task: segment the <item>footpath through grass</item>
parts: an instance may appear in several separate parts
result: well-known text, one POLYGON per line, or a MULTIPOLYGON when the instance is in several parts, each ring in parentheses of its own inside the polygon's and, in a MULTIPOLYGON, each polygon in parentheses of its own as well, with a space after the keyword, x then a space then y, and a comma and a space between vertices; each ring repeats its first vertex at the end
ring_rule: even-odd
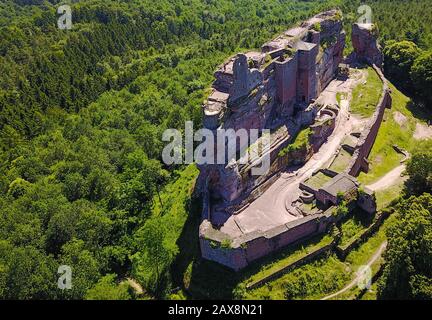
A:
POLYGON ((246 285, 262 279, 302 258, 308 254, 331 243, 334 237, 324 234, 312 238, 300 244, 296 244, 261 259, 252 264, 243 270, 237 273, 216 263, 210 261, 202 260, 198 258, 189 265, 184 275, 185 286, 193 298, 202 299, 221 299, 244 298, 255 296, 255 290, 247 291, 246 285))
MULTIPOLYGON (((384 242, 386 239, 386 232, 389 227, 395 221, 396 217, 392 215, 387 219, 386 219, 378 231, 357 249, 352 251, 346 258, 346 263, 350 265, 352 271, 357 272, 361 266, 365 265, 369 262, 371 258, 384 242)), ((349 290, 333 298, 333 300, 350 300, 358 298, 361 291, 356 285, 349 290)), ((371 291, 366 292, 360 299, 365 299, 376 300, 376 283, 372 283, 371 291)), ((375 275, 379 270, 384 261, 382 257, 374 262, 371 266, 372 275, 375 275)))
POLYGON ((314 261, 308 264, 296 269, 289 273, 257 289, 245 292, 243 299, 265 299, 282 300, 286 299, 290 300, 299 299, 317 299, 324 295, 341 289, 351 278, 351 272, 344 263, 339 260, 334 255, 314 261))
MULTIPOLYGON (((340 261, 334 254, 314 261, 296 269, 258 288, 248 291, 244 288, 247 284, 266 276, 295 261, 311 251, 330 242, 332 238, 328 235, 311 239, 298 247, 291 247, 262 260, 238 274, 218 264, 200 259, 198 240, 199 218, 187 212, 190 207, 190 194, 198 171, 192 166, 186 169, 175 183, 166 187, 161 194, 163 209, 156 198, 152 214, 159 216, 171 216, 170 220, 173 230, 169 240, 176 242, 180 250, 177 260, 173 267, 173 276, 177 275, 178 283, 183 283, 188 291, 190 298, 210 298, 277 299, 319 299, 341 289, 351 281, 359 266, 367 263, 371 257, 385 240, 385 231, 392 220, 392 216, 386 220, 377 233, 362 245, 348 255, 345 262, 340 261)), ((410 104, 410 99, 404 95, 391 85, 393 100, 393 109, 385 111, 385 117, 370 156, 371 165, 369 174, 361 174, 359 178, 362 183, 368 184, 376 180, 398 165, 402 156, 395 152, 392 145, 397 144, 410 152, 415 144, 413 137, 416 122, 423 121, 415 116, 417 112, 410 104), (407 119, 402 125, 395 121, 394 112, 400 112, 407 119)), ((382 208, 397 197, 402 187, 401 183, 388 189, 377 192, 378 207, 382 208)), ((343 227, 343 242, 349 241, 365 228, 362 221, 347 220, 343 227)), ((359 293, 356 287, 336 299, 353 298, 359 293)), ((305 129, 297 138, 296 145, 302 145, 308 133, 305 129)), ((373 272, 377 271, 382 260, 378 260, 372 267, 373 272)), ((368 293, 365 298, 372 298, 374 293, 368 293)), ((176 298, 185 298, 180 293, 176 298)))

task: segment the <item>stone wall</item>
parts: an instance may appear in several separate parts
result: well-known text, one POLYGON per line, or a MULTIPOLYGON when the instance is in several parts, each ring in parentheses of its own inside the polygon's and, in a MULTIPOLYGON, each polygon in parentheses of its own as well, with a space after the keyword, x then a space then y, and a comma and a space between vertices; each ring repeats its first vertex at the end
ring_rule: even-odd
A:
MULTIPOLYGON (((317 65, 317 72, 319 75, 319 92, 323 91, 326 86, 333 80, 338 69, 339 65, 343 60, 343 52, 345 47, 346 37, 346 33, 342 30, 337 34, 336 39, 334 44, 329 46, 325 49, 323 51, 319 57, 319 62, 317 65)), ((338 28, 338 26, 332 25, 333 28, 338 28)))
POLYGON ((256 232, 241 236, 232 240, 225 234, 213 228, 212 224, 208 220, 204 220, 200 227, 200 245, 203 258, 220 263, 236 271, 242 269, 252 262, 271 253, 297 241, 325 232, 328 226, 336 221, 334 219, 330 210, 321 214, 317 214, 301 218, 285 225, 280 226, 264 232, 256 232), (229 247, 223 248, 221 246, 229 241, 229 247))
POLYGON ((336 118, 339 112, 338 108, 329 106, 324 109, 320 111, 320 115, 321 119, 319 117, 314 124, 310 126, 312 133, 310 138, 310 142, 313 148, 314 152, 317 152, 323 144, 327 141, 328 137, 332 134, 335 128, 336 122, 336 118))
MULTIPOLYGON (((308 160, 317 151, 334 129, 336 113, 330 110, 331 115, 327 121, 318 122, 312 129, 311 143, 314 148, 305 148, 284 154, 280 154, 302 128, 313 124, 321 107, 313 102, 335 76, 339 64, 342 60, 345 43, 345 34, 342 27, 341 14, 335 9, 320 14, 291 29, 264 45, 261 52, 253 52, 241 53, 228 59, 216 72, 212 93, 203 107, 204 119, 204 126, 216 133, 216 129, 272 129, 271 147, 269 151, 271 162, 270 171, 260 177, 251 175, 251 164, 261 159, 253 159, 247 164, 243 164, 237 159, 228 159, 225 164, 204 165, 200 166, 199 185, 205 189, 203 221, 200 227, 200 239, 202 254, 204 258, 218 262, 236 270, 243 268, 249 263, 300 239, 311 236, 324 231, 333 218, 329 213, 311 215, 263 233, 251 233, 235 239, 228 239, 227 235, 217 230, 228 218, 246 206, 262 194, 277 178, 285 167, 290 164, 300 164, 308 160), (315 30, 315 24, 320 24, 320 31, 315 30)), ((239 145, 238 150, 240 154, 243 150, 239 145)))
POLYGON ((291 116, 294 111, 294 102, 296 101, 297 85, 298 56, 296 54, 292 59, 288 59, 283 61, 276 61, 275 66, 277 93, 278 100, 282 107, 280 112, 282 116, 291 116))
POLYGON ((299 165, 303 164, 311 158, 314 152, 313 148, 307 147, 288 152, 284 155, 281 155, 281 151, 291 143, 293 137, 300 131, 302 127, 310 125, 316 116, 318 105, 312 105, 308 109, 301 113, 296 115, 290 123, 286 132, 281 134, 273 139, 271 147, 269 151, 270 165, 269 171, 264 175, 254 176, 250 174, 251 167, 250 164, 240 165, 236 163, 232 163, 228 165, 216 165, 200 167, 201 172, 199 180, 209 179, 208 187, 213 198, 221 197, 225 203, 224 208, 225 214, 215 210, 215 202, 211 206, 211 220, 214 224, 218 225, 226 220, 226 214, 232 214, 257 198, 264 192, 279 175, 282 169, 290 165, 299 165))
POLYGON ((319 50, 319 46, 315 44, 311 45, 312 46, 304 45, 298 49, 298 58, 299 60, 297 74, 297 101, 305 103, 309 103, 313 99, 317 98, 318 94, 318 84, 319 80, 316 73, 316 60, 319 50))
POLYGON ((368 163, 367 159, 373 146, 379 130, 384 114, 386 108, 391 108, 392 102, 391 92, 389 88, 386 80, 382 72, 378 67, 374 65, 374 69, 377 73, 383 82, 383 86, 380 99, 376 107, 376 109, 368 124, 362 132, 360 136, 351 161, 346 171, 353 176, 357 176, 361 171, 368 172, 368 163))

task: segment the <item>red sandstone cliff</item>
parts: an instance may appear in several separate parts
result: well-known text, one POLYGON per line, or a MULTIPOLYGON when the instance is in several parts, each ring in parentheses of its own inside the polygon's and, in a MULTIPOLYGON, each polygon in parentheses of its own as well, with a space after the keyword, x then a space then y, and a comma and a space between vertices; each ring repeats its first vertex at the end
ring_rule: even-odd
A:
POLYGON ((361 24, 355 23, 357 24, 353 24, 352 31, 352 43, 354 48, 354 52, 358 60, 363 60, 368 63, 377 65, 380 68, 382 68, 383 60, 383 56, 380 45, 377 40, 378 34, 378 30, 375 24, 361 24))

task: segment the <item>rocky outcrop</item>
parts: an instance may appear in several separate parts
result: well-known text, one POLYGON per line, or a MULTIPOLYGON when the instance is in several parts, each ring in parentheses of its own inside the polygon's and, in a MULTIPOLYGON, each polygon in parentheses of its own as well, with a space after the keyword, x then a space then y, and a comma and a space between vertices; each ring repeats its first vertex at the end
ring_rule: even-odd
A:
POLYGON ((329 19, 331 20, 325 20, 321 25, 322 34, 320 40, 320 52, 317 59, 318 60, 317 67, 318 78, 320 79, 318 92, 321 92, 334 78, 339 66, 343 60, 343 53, 345 46, 346 38, 346 34, 344 30, 342 30, 341 24, 336 20, 329 19))
POLYGON ((359 61, 363 61, 368 63, 372 65, 374 64, 380 68, 382 68, 383 62, 383 56, 380 45, 377 40, 378 36, 378 30, 375 24, 361 24, 357 23, 353 24, 352 31, 352 42, 354 50, 356 57, 359 61))
POLYGON ((382 66, 382 55, 376 39, 375 29, 371 26, 357 25, 353 27, 353 42, 357 58, 373 65, 384 82, 382 97, 370 122, 352 145, 346 145, 353 157, 347 172, 339 173, 323 168, 323 173, 332 179, 320 187, 312 188, 300 182, 300 195, 293 188, 285 201, 285 207, 292 202, 294 221, 278 221, 278 212, 261 227, 260 223, 265 219, 264 208, 254 209, 252 203, 274 184, 279 178, 290 179, 288 172, 282 173, 287 166, 302 165, 318 151, 335 129, 339 105, 322 105, 315 100, 335 77, 342 61, 346 35, 342 28, 341 13, 335 9, 317 15, 263 45, 261 52, 240 53, 227 60, 216 72, 212 92, 204 106, 204 126, 215 134, 223 129, 243 130, 258 129, 271 129, 269 149, 244 162, 245 150, 252 150, 258 142, 249 140, 247 144, 238 143, 236 157, 226 159, 226 163, 199 165, 201 173, 198 182, 204 198, 202 220, 199 237, 202 257, 222 264, 236 270, 242 269, 253 261, 295 242, 323 232, 340 218, 332 212, 339 200, 339 193, 343 191, 345 198, 351 199, 350 208, 356 204, 368 212, 374 212, 376 208, 375 198, 370 190, 358 190, 359 185, 354 177, 360 170, 365 169, 368 155, 374 142, 385 108, 391 106, 391 96, 380 69, 375 65, 382 66), (334 206, 325 211, 304 212, 295 204, 311 202, 315 199, 325 206, 334 206), (254 176, 251 169, 262 161, 264 154, 269 155, 270 167, 266 173, 254 176), (304 126, 310 128, 307 144, 303 139, 301 144, 290 144, 304 126))
MULTIPOLYGON (((269 172, 262 176, 254 176, 250 174, 251 166, 239 164, 234 160, 224 165, 211 165, 201 166, 201 181, 207 180, 212 203, 211 208, 216 206, 228 208, 240 206, 254 197, 250 195, 255 190, 265 190, 260 186, 283 169, 284 161, 278 160, 278 154, 297 134, 302 127, 312 125, 321 106, 313 105, 314 100, 335 76, 339 64, 342 60, 345 43, 345 33, 343 29, 340 11, 332 10, 319 14, 304 22, 298 27, 291 29, 264 45, 261 52, 249 52, 237 54, 226 61, 215 73, 215 80, 212 92, 204 106, 204 126, 216 132, 216 128, 237 130, 264 129, 272 129, 270 153, 271 165, 269 172)), ((335 123, 327 122, 314 129, 316 138, 314 142, 318 146, 325 140, 318 137, 327 136, 335 123)), ((239 145, 238 152, 243 150, 239 145)))
POLYGON ((261 84, 263 80, 262 73, 257 69, 253 68, 249 69, 247 56, 241 53, 237 55, 237 56, 233 63, 233 84, 230 89, 229 100, 230 102, 234 102, 240 98, 246 96, 254 89, 261 84))

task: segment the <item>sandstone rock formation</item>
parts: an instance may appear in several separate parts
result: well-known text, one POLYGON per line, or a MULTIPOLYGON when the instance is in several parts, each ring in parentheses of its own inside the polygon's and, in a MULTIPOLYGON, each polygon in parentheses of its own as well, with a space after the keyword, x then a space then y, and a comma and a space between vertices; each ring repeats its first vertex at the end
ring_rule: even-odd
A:
POLYGON ((374 64, 381 68, 383 63, 383 56, 380 45, 377 40, 378 36, 378 30, 375 24, 361 24, 357 23, 353 24, 352 31, 352 42, 355 54, 357 59, 361 61, 362 60, 370 64, 374 64))
POLYGON ((350 69, 341 66, 346 37, 342 27, 341 13, 335 9, 317 15, 262 46, 261 52, 240 53, 226 61, 216 72, 212 92, 204 106, 204 126, 216 135, 223 129, 246 129, 271 130, 269 150, 265 151, 270 157, 270 168, 266 174, 253 176, 251 168, 263 158, 262 152, 247 162, 242 162, 245 150, 251 150, 262 137, 238 144, 236 157, 227 157, 225 163, 199 165, 200 175, 198 182, 203 196, 203 212, 199 235, 202 258, 218 262, 235 270, 239 270, 255 260, 296 241, 324 232, 339 219, 332 211, 340 200, 340 193, 350 201, 350 206, 358 206, 370 213, 376 212, 376 204, 373 192, 366 189, 359 191, 360 185, 354 176, 366 168, 365 162, 372 146, 382 120, 383 110, 391 105, 391 98, 384 77, 377 66, 382 66, 382 55, 372 26, 357 25, 353 26, 353 39, 356 58, 375 65, 375 69, 383 80, 383 93, 374 115, 355 145, 341 145, 350 149, 353 158, 346 172, 338 172, 323 168, 315 173, 322 172, 331 179, 321 187, 312 187, 296 175, 301 171, 280 174, 288 165, 304 165, 318 151, 335 129, 337 119, 344 115, 337 104, 328 103, 321 105, 318 97, 341 69, 350 69), (303 127, 309 127, 306 144, 289 145, 303 127), (309 203, 315 200, 325 207, 312 212, 302 210, 298 203, 309 203), (273 193, 284 197, 267 197, 273 193), (285 213, 291 217, 281 218, 285 213))
MULTIPOLYGON (((256 190, 264 191, 267 180, 287 165, 290 160, 282 161, 278 158, 278 154, 296 135, 301 128, 313 124, 321 106, 312 103, 334 77, 343 58, 343 52, 345 45, 345 33, 342 26, 341 13, 335 9, 317 15, 263 45, 261 52, 253 52, 241 53, 229 59, 215 72, 215 79, 212 92, 204 106, 204 126, 216 133, 217 129, 256 129, 260 130, 268 129, 272 131, 270 152, 272 165, 267 175, 254 177, 250 172, 252 167, 231 160, 230 165, 206 165, 200 167, 201 172, 200 179, 202 186, 205 180, 210 196, 211 221, 217 225, 223 223, 224 218, 260 194, 256 190)), ((323 121, 322 125, 331 127, 321 130, 318 125, 314 128, 315 136, 311 142, 317 144, 316 149, 332 131, 331 123, 323 121)), ((239 145, 238 152, 242 151, 239 145)))

